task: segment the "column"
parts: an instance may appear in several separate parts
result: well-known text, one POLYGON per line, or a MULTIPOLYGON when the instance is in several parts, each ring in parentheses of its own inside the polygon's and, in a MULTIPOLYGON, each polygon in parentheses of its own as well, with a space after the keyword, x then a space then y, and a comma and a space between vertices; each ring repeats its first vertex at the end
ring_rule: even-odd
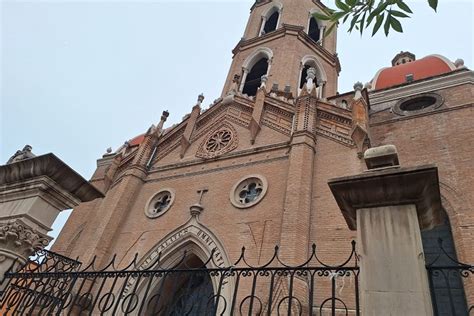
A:
POLYGON ((441 218, 441 201, 439 191, 437 168, 433 165, 405 168, 398 166, 398 158, 395 146, 388 145, 367 150, 364 155, 369 171, 362 174, 329 180, 328 184, 350 229, 357 230, 358 253, 360 257, 360 288, 362 315, 432 315, 432 309, 420 231, 420 229, 429 228, 441 218))
POLYGON ((82 202, 86 202, 104 196, 98 190, 53 154, 48 154, 36 157, 30 153, 27 157, 22 151, 18 151, 6 165, 0 166, 0 282, 3 278, 4 274, 12 265, 15 261, 20 265, 26 263, 29 257, 39 250, 47 246, 52 239, 47 233, 51 230, 53 222, 62 210, 70 209, 82 202))
POLYGON ((239 91, 240 92, 242 92, 245 84, 246 78, 249 72, 249 69, 245 67, 242 68, 243 72, 242 79, 240 84, 239 91))

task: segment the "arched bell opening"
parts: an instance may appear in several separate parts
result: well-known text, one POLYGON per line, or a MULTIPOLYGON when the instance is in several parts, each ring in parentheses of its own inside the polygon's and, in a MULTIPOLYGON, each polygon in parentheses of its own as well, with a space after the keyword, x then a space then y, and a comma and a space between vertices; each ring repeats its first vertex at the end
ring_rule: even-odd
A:
POLYGON ((313 41, 318 42, 320 39, 320 30, 319 25, 317 21, 314 17, 311 17, 309 23, 308 31, 308 35, 313 41))
POLYGON ((215 297, 213 283, 208 271, 206 271, 204 263, 199 257, 194 254, 190 254, 184 258, 181 263, 167 271, 155 286, 150 296, 150 300, 146 310, 146 315, 188 315, 192 316, 211 315, 215 315, 215 297))
MULTIPOLYGON (((307 75, 308 69, 312 68, 316 68, 314 66, 308 63, 304 65, 301 71, 300 81, 299 86, 300 89, 302 89, 304 85, 307 81, 307 75)), ((317 79, 316 77, 314 81, 313 81, 316 87, 318 87, 317 83, 317 79)))
POLYGON ((247 94, 249 96, 255 96, 257 91, 261 84, 261 77, 267 74, 268 68, 268 59, 264 57, 256 62, 252 67, 249 73, 247 74, 242 92, 243 94, 247 94))
POLYGON ((274 11, 265 22, 262 33, 262 35, 269 33, 276 30, 279 18, 279 13, 278 11, 274 11))

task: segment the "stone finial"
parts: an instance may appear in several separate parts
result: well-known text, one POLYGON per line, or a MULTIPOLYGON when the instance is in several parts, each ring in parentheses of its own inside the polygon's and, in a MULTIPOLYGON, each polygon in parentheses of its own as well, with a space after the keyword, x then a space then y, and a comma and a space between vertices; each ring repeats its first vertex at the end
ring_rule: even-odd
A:
POLYGON ((356 82, 353 87, 355 92, 354 99, 356 99, 356 100, 361 98, 362 97, 362 93, 361 92, 363 88, 363 84, 360 82, 356 82))
POLYGON ((106 153, 108 154, 112 153, 112 149, 113 148, 109 147, 106 149, 106 153))
POLYGON ((200 95, 199 93, 197 104, 200 105, 201 105, 205 97, 204 96, 202 92, 200 95))
POLYGON ((457 68, 463 68, 464 66, 464 60, 459 58, 454 62, 454 64, 456 67, 457 68))
POLYGON ((162 112, 161 120, 166 121, 166 120, 169 116, 169 112, 166 110, 162 112))
POLYGON ((359 91, 363 89, 363 85, 362 83, 358 81, 358 82, 355 83, 353 87, 355 91, 359 91))
POLYGON ((195 204, 190 207, 190 213, 192 217, 197 217, 201 214, 204 209, 205 208, 201 205, 199 204, 195 204))
POLYGON ((312 80, 313 82, 316 76, 316 69, 314 67, 310 67, 307 71, 306 81, 307 79, 307 81, 312 80))
POLYGON ((389 167, 394 167, 399 166, 398 154, 396 146, 392 145, 385 145, 383 146, 375 147, 367 149, 364 154, 364 159, 368 169, 372 170, 389 167))
POLYGON ((8 160, 6 164, 9 164, 17 162, 23 160, 35 157, 37 156, 32 153, 32 146, 26 144, 22 150, 17 150, 13 156, 8 160))
POLYGON ((268 77, 267 75, 263 75, 261 78, 261 83, 260 88, 265 88, 266 86, 267 80, 268 82, 268 77))

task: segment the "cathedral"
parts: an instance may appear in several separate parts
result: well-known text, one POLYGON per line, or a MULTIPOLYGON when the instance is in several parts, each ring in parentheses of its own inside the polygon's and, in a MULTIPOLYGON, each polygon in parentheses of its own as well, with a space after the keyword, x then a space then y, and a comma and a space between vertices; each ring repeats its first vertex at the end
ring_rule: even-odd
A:
MULTIPOLYGON (((474 74, 461 59, 453 61, 435 54, 420 58, 409 51, 402 51, 364 83, 356 82, 353 91, 338 93, 338 77, 341 67, 337 54, 337 31, 326 34, 326 22, 315 19, 312 14, 327 10, 318 0, 260 0, 253 5, 244 35, 233 50, 233 59, 220 97, 205 109, 202 94, 181 122, 171 125, 166 123, 168 112, 164 111, 159 121, 139 135, 134 135, 116 150, 109 149, 97 162, 97 167, 89 182, 68 171, 70 182, 52 172, 48 176, 68 189, 68 202, 56 208, 75 207, 51 250, 54 255, 87 266, 91 261, 98 270, 130 271, 149 271, 173 269, 211 271, 197 278, 176 275, 147 282, 145 276, 132 274, 116 282, 93 275, 86 280, 65 282, 74 294, 67 311, 73 315, 125 314, 137 315, 467 315, 474 312, 473 248, 474 236, 474 102, 474 74), (376 306, 387 298, 373 293, 385 291, 383 278, 405 279, 392 271, 412 261, 417 268, 402 268, 413 272, 418 283, 393 292, 383 307, 376 306), (108 286, 117 299, 128 293, 149 293, 159 297, 154 304, 130 302, 107 309, 97 293, 108 286), (431 278, 428 262, 437 260, 441 253, 450 259, 469 277, 453 276, 442 284, 431 278), (366 218, 357 210, 393 207, 403 213, 407 205, 416 205, 408 217, 393 219, 387 212, 386 232, 378 232, 373 214, 366 218), (211 272, 242 268, 261 267, 259 271, 246 280, 229 272, 217 282, 211 272), (296 271, 272 272, 285 267, 306 267, 313 258, 320 263, 318 273, 296 271), (429 198, 413 197, 406 192, 428 177, 432 182, 416 193, 429 198), (413 238, 409 240, 393 226, 400 221, 414 230, 413 238), (394 249, 376 243, 392 239, 394 249), (424 284, 419 291, 421 299, 415 298, 418 284, 424 284), (412 242, 414 248, 395 250, 412 242), (72 182, 82 184, 71 192, 72 182), (87 286, 88 297, 80 298, 87 286), (157 286, 165 290, 158 295, 157 286), (246 295, 236 289, 246 289, 246 295)), ((42 157, 32 155, 30 146, 26 154, 20 150, 2 169, 0 183, 5 189, 8 183, 21 180, 21 165, 42 157)), ((8 305, 4 299, 0 309, 11 311, 25 303, 20 299, 8 305)), ((53 221, 40 223, 47 215, 38 215, 39 221, 30 220, 38 233, 40 225, 49 227, 53 221)), ((1 211, 11 207, 4 188, 1 211)), ((35 306, 33 314, 45 314, 49 307, 35 306)), ((3 228, 2 241, 12 228, 3 228)), ((35 250, 42 249, 50 240, 44 240, 35 250)), ((3 287, 4 295, 18 293, 3 287)))

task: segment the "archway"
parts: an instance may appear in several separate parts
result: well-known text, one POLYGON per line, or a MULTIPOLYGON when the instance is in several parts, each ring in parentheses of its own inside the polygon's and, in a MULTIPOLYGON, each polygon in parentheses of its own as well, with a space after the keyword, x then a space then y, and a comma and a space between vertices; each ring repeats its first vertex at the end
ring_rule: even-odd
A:
POLYGON ((153 290, 150 297, 158 299, 151 300, 147 307, 146 315, 168 315, 172 316, 185 315, 193 316, 208 315, 215 315, 215 298, 212 280, 209 274, 205 269, 204 263, 199 257, 194 254, 190 254, 184 258, 180 264, 172 268, 168 274, 167 272, 153 290))
POLYGON ((242 92, 243 94, 247 94, 249 96, 255 96, 257 91, 261 84, 261 77, 267 74, 268 68, 268 59, 264 57, 259 60, 255 63, 246 77, 245 83, 242 92))
MULTIPOLYGON (((428 230, 423 230, 421 233, 425 262, 430 265, 437 266, 452 266, 456 263, 452 260, 458 260, 450 222, 447 214, 444 210, 443 219, 440 224, 428 230), (442 240, 442 248, 440 247, 439 240, 442 240)), ((459 273, 445 273, 439 271, 433 275, 432 283, 430 281, 430 289, 433 303, 436 300, 437 312, 443 315, 449 315, 451 310, 462 311, 467 310, 467 303, 463 283, 459 273)))

